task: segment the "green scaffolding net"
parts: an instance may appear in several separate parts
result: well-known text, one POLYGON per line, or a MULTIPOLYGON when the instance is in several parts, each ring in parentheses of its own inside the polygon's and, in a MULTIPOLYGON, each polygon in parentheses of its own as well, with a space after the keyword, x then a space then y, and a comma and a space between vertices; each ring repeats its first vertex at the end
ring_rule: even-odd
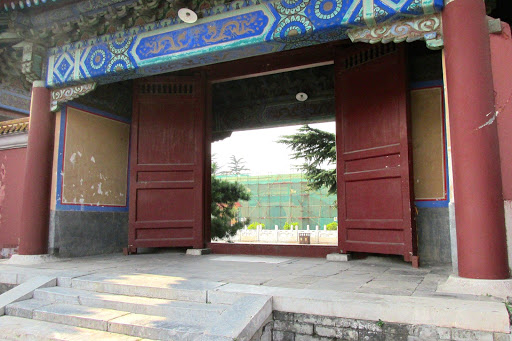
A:
POLYGON ((288 174, 284 175, 250 176, 246 175, 230 176, 220 176, 218 177, 231 182, 238 182, 246 186, 252 197, 249 201, 240 201, 239 215, 238 219, 243 222, 248 220, 264 224, 266 229, 274 229, 277 224, 281 230, 286 223, 298 223, 299 229, 306 230, 308 225, 313 231, 317 225, 322 230, 323 226, 337 220, 336 195, 329 195, 326 187, 319 190, 309 190, 303 174, 288 174))

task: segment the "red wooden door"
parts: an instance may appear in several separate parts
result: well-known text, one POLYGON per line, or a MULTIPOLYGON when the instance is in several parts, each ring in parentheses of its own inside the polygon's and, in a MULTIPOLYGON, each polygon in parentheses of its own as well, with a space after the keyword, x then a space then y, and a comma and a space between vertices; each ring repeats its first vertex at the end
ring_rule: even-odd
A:
POLYGON ((411 182, 411 157, 405 52, 401 45, 385 45, 367 46, 349 53, 341 51, 336 59, 337 135, 337 165, 339 232, 339 247, 345 252, 361 252, 403 255, 406 261, 417 261, 416 233, 411 210, 412 189, 411 182))
POLYGON ((134 92, 134 104, 131 135, 130 177, 129 250, 139 247, 175 247, 179 246, 201 248, 204 243, 204 195, 205 105, 203 81, 200 77, 154 77, 136 81, 134 92))

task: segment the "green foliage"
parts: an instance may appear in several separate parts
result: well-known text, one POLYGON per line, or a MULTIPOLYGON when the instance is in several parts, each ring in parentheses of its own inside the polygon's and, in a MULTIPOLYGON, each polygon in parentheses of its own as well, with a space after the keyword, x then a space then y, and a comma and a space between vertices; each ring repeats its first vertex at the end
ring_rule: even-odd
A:
POLYGON ((325 169, 327 166, 336 165, 336 149, 335 134, 327 132, 304 125, 297 134, 283 136, 278 142, 288 145, 294 152, 291 156, 295 159, 304 159, 305 163, 299 167, 305 174, 310 189, 317 190, 324 186, 328 188, 329 194, 335 194, 337 189, 336 184, 336 169, 325 169))
POLYGON ((227 173, 234 175, 240 175, 244 172, 250 171, 249 170, 249 169, 245 167, 245 162, 243 158, 236 158, 233 154, 230 159, 229 168, 229 172, 227 173))
POLYGON ((327 223, 326 228, 328 230, 337 230, 338 228, 338 223, 336 222, 332 222, 328 224, 327 223))
POLYGON ((211 174, 212 176, 216 176, 220 174, 220 170, 222 167, 215 161, 216 155, 214 154, 212 154, 211 159, 212 159, 211 166, 211 174))
POLYGON ((286 222, 283 227, 283 230, 289 230, 293 227, 295 230, 295 227, 298 227, 298 222, 294 222, 290 223, 286 222))
MULTIPOLYGON (((215 161, 211 163, 211 173, 212 177, 218 175, 218 173, 220 168, 218 164, 215 161)), ((212 157, 213 159, 213 156, 212 157)))
POLYGON ((211 205, 211 237, 221 239, 235 235, 238 230, 244 227, 241 222, 236 222, 232 225, 232 220, 237 217, 237 208, 235 205, 238 201, 242 200, 246 201, 250 199, 250 194, 244 186, 238 183, 234 183, 219 179, 214 176, 213 173, 217 167, 215 163, 212 164, 211 191, 212 196, 211 205))
POLYGON ((265 224, 257 222, 254 222, 249 225, 248 225, 247 229, 252 230, 256 230, 258 225, 261 225, 263 230, 265 228, 265 224))
POLYGON ((505 302, 505 305, 512 320, 512 303, 508 302, 505 302))
POLYGON ((383 327, 385 323, 380 319, 379 319, 376 324, 377 324, 377 326, 381 328, 383 327))

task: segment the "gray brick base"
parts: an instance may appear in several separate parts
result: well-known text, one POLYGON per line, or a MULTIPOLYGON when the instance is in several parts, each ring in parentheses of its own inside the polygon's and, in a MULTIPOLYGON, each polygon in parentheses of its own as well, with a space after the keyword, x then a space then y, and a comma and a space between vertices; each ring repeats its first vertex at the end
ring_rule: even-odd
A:
POLYGON ((512 341, 511 335, 507 334, 438 327, 432 326, 391 323, 380 321, 357 320, 306 314, 290 313, 274 311, 273 316, 274 320, 273 324, 272 339, 274 341, 366 341, 439 341, 443 340, 464 341, 512 341))

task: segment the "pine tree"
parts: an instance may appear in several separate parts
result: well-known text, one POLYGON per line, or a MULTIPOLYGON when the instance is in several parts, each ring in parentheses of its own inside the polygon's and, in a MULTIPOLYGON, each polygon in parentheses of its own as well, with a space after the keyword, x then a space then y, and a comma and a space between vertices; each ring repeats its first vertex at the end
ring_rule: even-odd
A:
POLYGON ((218 166, 213 161, 212 165, 211 188, 212 199, 211 202, 211 235, 212 239, 217 238, 221 239, 235 235, 237 231, 243 227, 243 223, 236 221, 233 225, 232 222, 237 216, 237 210, 236 203, 241 200, 250 200, 250 194, 244 186, 237 182, 230 182, 218 178, 214 175, 218 166))
POLYGON ((283 136, 278 142, 288 145, 294 152, 291 157, 294 159, 305 159, 304 163, 299 167, 305 174, 305 176, 308 181, 308 187, 313 190, 317 190, 324 186, 328 188, 329 194, 336 194, 336 169, 329 168, 329 166, 336 166, 336 149, 335 134, 327 132, 304 125, 299 130, 297 134, 283 136))
POLYGON ((249 169, 245 167, 245 162, 243 158, 236 158, 233 154, 230 159, 229 167, 230 169, 229 173, 233 175, 240 175, 245 171, 249 171, 249 169))

